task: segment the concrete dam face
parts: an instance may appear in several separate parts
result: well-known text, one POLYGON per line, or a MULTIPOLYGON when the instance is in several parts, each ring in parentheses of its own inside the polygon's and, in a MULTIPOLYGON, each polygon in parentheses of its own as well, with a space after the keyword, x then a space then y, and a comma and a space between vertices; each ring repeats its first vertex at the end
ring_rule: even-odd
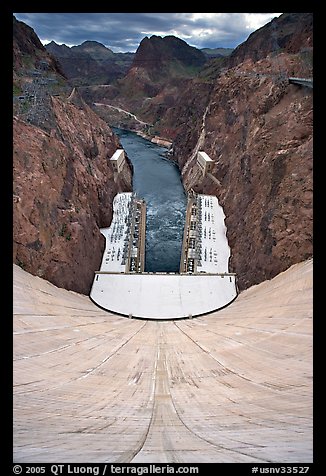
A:
POLYGON ((14 462, 118 462, 122 463, 279 462, 312 462, 312 259, 293 266, 273 279, 244 291, 226 309, 193 319, 163 321, 128 319, 100 309, 85 296, 59 288, 14 266, 14 462))

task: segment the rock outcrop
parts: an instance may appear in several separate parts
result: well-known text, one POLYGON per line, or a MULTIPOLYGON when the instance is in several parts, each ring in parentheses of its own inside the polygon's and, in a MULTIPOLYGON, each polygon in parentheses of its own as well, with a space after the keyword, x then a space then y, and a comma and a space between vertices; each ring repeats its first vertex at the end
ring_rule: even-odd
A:
POLYGON ((192 76, 194 72, 204 65, 206 61, 205 55, 198 49, 189 45, 184 41, 172 35, 163 37, 152 35, 150 38, 146 37, 142 40, 136 52, 130 72, 134 70, 142 70, 147 74, 149 79, 157 83, 161 83, 168 78, 192 76))

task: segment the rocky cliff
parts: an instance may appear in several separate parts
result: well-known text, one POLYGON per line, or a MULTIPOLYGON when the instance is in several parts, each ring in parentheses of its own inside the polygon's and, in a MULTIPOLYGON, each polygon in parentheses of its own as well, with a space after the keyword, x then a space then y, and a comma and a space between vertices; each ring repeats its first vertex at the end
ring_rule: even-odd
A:
MULTIPOLYGON (((170 114, 169 123, 176 119, 178 133, 174 142, 174 159, 179 163, 186 188, 217 195, 224 207, 229 243, 232 251, 231 270, 237 273, 239 288, 243 289, 272 277, 295 263, 312 256, 312 181, 313 113, 312 90, 289 84, 288 76, 312 77, 312 24, 306 14, 287 15, 275 20, 274 30, 284 29, 289 20, 292 33, 282 37, 282 49, 274 52, 267 45, 264 57, 257 60, 249 53, 253 47, 252 40, 238 48, 239 58, 234 51, 230 64, 213 82, 204 99, 202 94, 197 95, 193 86, 186 89, 170 114), (204 178, 196 164, 196 152, 204 149, 214 161, 212 175, 204 178), (243 57, 243 51, 249 54, 243 57)), ((254 37, 256 45, 268 44, 271 24, 258 31, 254 37)))
POLYGON ((253 60, 254 62, 264 58, 269 54, 277 55, 282 52, 292 54, 308 51, 313 47, 313 17, 312 13, 285 13, 279 17, 274 19, 266 25, 252 33, 245 42, 238 46, 232 53, 229 59, 229 66, 233 67, 249 59, 253 60))
POLYGON ((38 67, 37 59, 44 53, 33 30, 20 25, 18 30, 21 35, 18 43, 31 45, 29 60, 36 68, 29 77, 18 49, 15 71, 18 78, 23 78, 25 85, 34 85, 32 100, 24 105, 28 112, 18 110, 13 122, 13 192, 14 212, 13 216, 14 262, 30 273, 40 276, 59 286, 85 294, 89 292, 95 270, 99 267, 104 246, 104 239, 98 228, 110 225, 112 214, 112 203, 114 195, 121 191, 130 191, 132 179, 131 164, 127 161, 121 174, 115 175, 109 160, 119 145, 118 139, 104 121, 97 116, 74 91, 68 97, 51 95, 52 83, 45 80, 55 73, 51 64, 44 70, 38 67), (41 118, 36 112, 43 108, 41 118), (40 80, 44 83, 40 91, 40 80))
POLYGON ((118 96, 114 99, 121 102, 129 109, 136 111, 140 114, 145 116, 145 120, 151 119, 156 120, 159 115, 156 104, 160 104, 161 112, 165 111, 164 103, 168 95, 169 97, 167 106, 174 102, 179 92, 187 80, 195 75, 206 62, 206 56, 199 50, 190 46, 184 41, 173 36, 162 37, 154 35, 149 38, 147 36, 142 40, 136 52, 132 65, 125 78, 118 81, 116 85, 118 92, 118 96))
POLYGON ((13 17, 13 73, 14 87, 21 88, 25 81, 27 76, 31 76, 34 68, 38 68, 41 66, 43 70, 50 71, 59 78, 63 78, 64 74, 59 64, 55 58, 47 52, 47 51, 32 28, 13 17))
POLYGON ((131 170, 127 162, 121 175, 116 177, 108 160, 119 146, 118 140, 106 124, 86 105, 79 106, 74 104, 72 100, 67 101, 57 98, 52 98, 52 105, 57 127, 50 133, 14 117, 14 262, 33 274, 41 276, 59 286, 86 294, 89 292, 95 270, 99 267, 104 247, 104 240, 98 228, 109 225, 112 217, 112 201, 117 192, 131 190, 131 170))

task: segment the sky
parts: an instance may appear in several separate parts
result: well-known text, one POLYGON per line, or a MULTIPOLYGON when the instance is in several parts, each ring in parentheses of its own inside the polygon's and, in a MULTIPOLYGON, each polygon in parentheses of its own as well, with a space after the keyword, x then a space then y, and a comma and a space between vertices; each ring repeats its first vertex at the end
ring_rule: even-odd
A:
POLYGON ((34 29, 43 44, 47 44, 52 40, 59 44, 65 44, 69 46, 77 45, 87 40, 98 41, 115 52, 135 52, 142 39, 146 36, 157 35, 161 36, 172 35, 179 37, 192 46, 199 48, 206 48, 225 47, 234 48, 247 39, 248 35, 282 13, 14 13, 17 19, 24 22, 34 29))

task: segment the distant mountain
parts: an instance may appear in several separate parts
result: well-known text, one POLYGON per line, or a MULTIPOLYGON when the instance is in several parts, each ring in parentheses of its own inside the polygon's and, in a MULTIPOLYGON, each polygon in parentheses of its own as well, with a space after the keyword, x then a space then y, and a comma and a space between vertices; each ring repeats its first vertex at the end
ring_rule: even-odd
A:
POLYGON ((159 94, 178 94, 179 87, 183 87, 185 81, 194 77, 207 61, 205 55, 199 50, 188 45, 185 41, 173 36, 162 37, 154 35, 149 38, 147 36, 142 40, 136 52, 130 69, 125 77, 117 82, 118 93, 123 102, 130 101, 129 107, 142 107, 142 102, 160 95, 158 100, 163 108, 164 98, 159 94))
POLYGON ((109 59, 113 59, 115 55, 114 52, 100 43, 95 41, 85 41, 80 45, 71 47, 71 49, 74 53, 77 52, 83 52, 89 54, 94 60, 101 61, 109 59))
POLYGON ((95 41, 86 41, 79 45, 70 48, 64 44, 59 45, 52 41, 46 45, 46 49, 55 57, 69 80, 75 85, 109 84, 125 75, 132 63, 134 53, 115 53, 111 50, 100 43, 95 41))
POLYGON ((233 52, 233 48, 202 48, 201 50, 205 55, 207 58, 211 58, 226 57, 230 55, 233 52))
POLYGON ((53 41, 52 41, 46 45, 45 46, 46 50, 50 52, 53 56, 63 58, 68 58, 72 56, 71 52, 71 48, 70 48, 64 44, 60 45, 53 41))
MULTIPOLYGON (((117 105, 122 104, 125 109, 140 115, 145 122, 151 123, 155 119, 162 116, 175 102, 188 81, 195 77, 207 62, 206 56, 198 49, 189 45, 184 41, 174 36, 168 36, 162 37, 155 35, 142 40, 136 52, 131 66, 126 76, 116 82, 114 86, 100 90, 94 86, 93 90, 88 89, 87 95, 83 92, 85 99, 89 102, 109 102, 117 105)), ((104 116, 112 125, 112 112, 104 108, 104 116)))
POLYGON ((160 81, 164 78, 169 77, 190 77, 195 75, 206 62, 206 56, 198 49, 189 45, 184 41, 174 36, 168 36, 162 37, 154 35, 149 38, 147 36, 142 40, 136 52, 131 69, 137 68, 146 71, 150 79, 156 81, 160 81))

